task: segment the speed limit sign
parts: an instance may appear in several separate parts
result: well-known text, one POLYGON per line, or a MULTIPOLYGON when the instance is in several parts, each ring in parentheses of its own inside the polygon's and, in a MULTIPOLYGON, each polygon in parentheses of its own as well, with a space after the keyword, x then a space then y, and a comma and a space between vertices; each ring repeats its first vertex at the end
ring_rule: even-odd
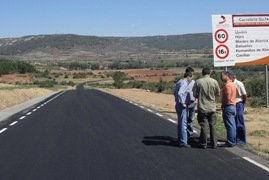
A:
POLYGON ((217 46, 217 47, 215 51, 215 53, 218 58, 223 60, 224 59, 228 57, 229 53, 229 48, 225 45, 221 45, 217 46))
POLYGON ((220 29, 216 31, 215 34, 215 40, 219 43, 225 43, 228 39, 228 35, 227 31, 223 29, 220 29))

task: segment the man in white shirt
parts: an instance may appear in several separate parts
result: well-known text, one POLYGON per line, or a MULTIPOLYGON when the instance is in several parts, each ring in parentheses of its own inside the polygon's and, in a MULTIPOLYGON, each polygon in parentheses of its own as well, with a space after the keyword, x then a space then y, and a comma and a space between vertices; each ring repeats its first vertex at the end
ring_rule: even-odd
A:
POLYGON ((244 107, 247 99, 247 95, 244 84, 240 81, 236 79, 236 75, 231 71, 229 71, 229 75, 232 80, 234 83, 235 84, 237 93, 236 94, 236 132, 237 144, 241 144, 242 145, 246 144, 246 130, 244 118, 244 107))

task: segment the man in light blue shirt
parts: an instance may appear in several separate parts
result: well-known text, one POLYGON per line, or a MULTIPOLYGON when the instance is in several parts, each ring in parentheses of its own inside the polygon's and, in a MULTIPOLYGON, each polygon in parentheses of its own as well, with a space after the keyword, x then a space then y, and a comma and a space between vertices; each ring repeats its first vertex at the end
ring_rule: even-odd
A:
POLYGON ((176 103, 176 109, 178 117, 178 134, 179 146, 182 147, 189 147, 188 142, 188 133, 187 129, 188 125, 189 111, 188 113, 189 108, 195 101, 192 91, 194 83, 193 79, 192 81, 193 76, 192 72, 186 72, 183 79, 182 79, 177 82, 174 94, 176 103))

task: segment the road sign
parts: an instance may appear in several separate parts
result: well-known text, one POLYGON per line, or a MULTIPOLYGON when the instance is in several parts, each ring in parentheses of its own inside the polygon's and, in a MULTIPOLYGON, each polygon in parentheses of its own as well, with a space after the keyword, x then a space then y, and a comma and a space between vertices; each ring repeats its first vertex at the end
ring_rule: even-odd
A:
POLYGON ((262 64, 269 64, 269 14, 256 14, 252 15, 212 15, 213 40, 214 64, 215 67, 230 66, 253 65, 262 64))
POLYGON ((219 43, 225 43, 228 39, 228 35, 227 31, 223 29, 220 29, 216 31, 215 34, 215 40, 219 43))
POLYGON ((225 45, 218 45, 220 46, 216 47, 216 53, 215 51, 216 56, 220 59, 226 59, 228 57, 229 53, 229 48, 225 45))

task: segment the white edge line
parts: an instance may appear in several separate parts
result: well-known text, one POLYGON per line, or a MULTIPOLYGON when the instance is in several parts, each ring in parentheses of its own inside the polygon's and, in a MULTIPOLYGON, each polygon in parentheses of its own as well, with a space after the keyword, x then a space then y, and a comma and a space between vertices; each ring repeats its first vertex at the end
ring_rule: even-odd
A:
POLYGON ((251 159, 247 157, 242 157, 242 158, 251 163, 263 169, 268 172, 269 172, 269 168, 251 159))
POLYGON ((32 113, 33 112, 29 112, 25 115, 31 115, 32 113))
POLYGON ((178 123, 176 121, 170 118, 167 119, 167 120, 175 124, 178 123))
POLYGON ((144 106, 140 106, 140 108, 144 109, 145 107, 144 106))
POLYGON ((38 111, 37 110, 37 109, 33 109, 32 112, 38 111))
POLYGON ((18 123, 18 121, 14 121, 14 122, 9 125, 9 126, 13 126, 18 123))
POLYGON ((150 109, 147 109, 147 111, 152 112, 154 112, 150 109))
POLYGON ((27 116, 23 116, 19 118, 21 120, 25 118, 27 116))
POLYGON ((0 130, 0 134, 7 130, 7 128, 2 128, 4 129, 0 130))
POLYGON ((159 113, 156 113, 157 116, 163 117, 163 115, 159 113))
POLYGON ((138 106, 138 104, 134 103, 134 105, 138 106))

